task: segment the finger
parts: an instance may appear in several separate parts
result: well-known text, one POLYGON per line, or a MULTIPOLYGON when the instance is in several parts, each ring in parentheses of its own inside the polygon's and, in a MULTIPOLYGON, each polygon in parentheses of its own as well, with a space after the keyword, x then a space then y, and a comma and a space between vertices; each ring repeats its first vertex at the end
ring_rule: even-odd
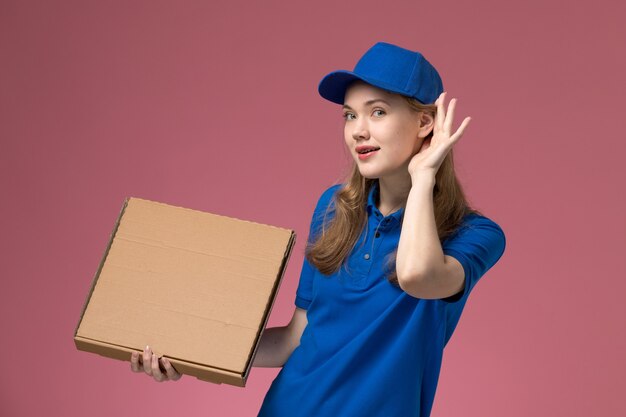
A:
POLYGON ((131 353, 131 370, 134 372, 142 372, 142 369, 140 369, 139 362, 139 353, 135 351, 131 353))
POLYGON ((151 369, 153 378, 158 382, 162 382, 165 378, 159 367, 159 365, 158 358, 156 354, 153 354, 151 360, 151 369))
POLYGON ((152 354, 151 349, 147 345, 143 352, 143 368, 145 373, 149 375, 153 374, 152 373, 151 366, 151 360, 152 354))
POLYGON ((461 138, 466 128, 471 120, 471 117, 466 117, 463 121, 460 126, 455 133, 451 138, 454 144, 455 143, 461 138))
POLYGON ((165 370, 168 378, 175 381, 176 380, 180 379, 182 375, 176 371, 167 358, 161 358, 161 363, 162 363, 165 370))
POLYGON ((457 100, 456 98, 452 98, 449 103, 448 106, 446 117, 444 123, 444 131, 449 132, 450 132, 452 128, 452 124, 454 116, 454 112, 457 100))
POLYGON ((437 101, 437 110, 435 127, 439 130, 443 128, 443 124, 445 117, 445 111, 444 107, 445 97, 446 92, 442 92, 439 97, 437 101))

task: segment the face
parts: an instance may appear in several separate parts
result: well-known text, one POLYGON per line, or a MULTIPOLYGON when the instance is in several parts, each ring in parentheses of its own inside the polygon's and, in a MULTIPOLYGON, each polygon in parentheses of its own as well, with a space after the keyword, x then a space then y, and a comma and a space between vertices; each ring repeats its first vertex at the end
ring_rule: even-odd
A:
POLYGON ((361 175, 371 179, 385 177, 408 176, 408 165, 412 157, 420 148, 424 138, 431 129, 426 130, 420 124, 420 115, 407 102, 402 96, 379 89, 363 82, 358 81, 350 85, 345 95, 343 111, 345 121, 344 136, 347 147, 359 168, 361 175), (360 154, 361 148, 378 148, 377 150, 364 154, 360 154))

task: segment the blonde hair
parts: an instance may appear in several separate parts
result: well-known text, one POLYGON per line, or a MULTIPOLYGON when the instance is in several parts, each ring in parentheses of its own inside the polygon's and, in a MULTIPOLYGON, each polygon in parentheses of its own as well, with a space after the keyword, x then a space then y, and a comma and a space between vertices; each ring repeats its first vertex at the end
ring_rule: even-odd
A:
MULTIPOLYGON (((326 224, 326 219, 329 213, 330 203, 324 216, 324 223, 317 240, 306 242, 305 258, 324 275, 331 275, 339 269, 352 251, 367 222, 366 204, 371 187, 379 180, 365 178, 360 174, 357 164, 353 160, 349 174, 335 196, 334 217, 326 224)), ((470 208, 462 187, 455 173, 453 159, 453 149, 451 149, 443 161, 435 177, 436 181, 433 192, 434 211, 438 235, 441 241, 455 232, 467 214, 472 213, 483 215, 477 210, 470 208)), ((414 111, 436 117, 437 106, 433 104, 423 104, 414 99, 403 96, 414 111)), ((397 249, 385 259, 385 266, 388 271, 387 278, 392 284, 399 286, 395 268, 397 249)), ((432 130, 425 139, 432 137, 432 130)))

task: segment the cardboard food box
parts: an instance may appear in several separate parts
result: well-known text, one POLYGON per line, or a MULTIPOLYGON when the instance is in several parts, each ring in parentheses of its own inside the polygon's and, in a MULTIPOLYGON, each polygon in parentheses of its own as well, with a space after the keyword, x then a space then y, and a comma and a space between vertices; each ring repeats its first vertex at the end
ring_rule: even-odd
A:
POLYGON ((297 235, 291 230, 131 197, 124 203, 92 285, 73 338, 78 349, 129 362, 132 350, 141 352, 148 344, 157 355, 167 357, 178 371, 207 381, 244 387, 263 331, 266 325, 297 235))

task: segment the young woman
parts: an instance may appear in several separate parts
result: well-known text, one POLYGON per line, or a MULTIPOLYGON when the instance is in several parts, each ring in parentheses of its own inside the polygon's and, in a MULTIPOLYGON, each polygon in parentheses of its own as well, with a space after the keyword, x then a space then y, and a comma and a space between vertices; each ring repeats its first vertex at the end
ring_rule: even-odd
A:
MULTIPOLYGON (((500 226, 469 205, 454 172, 452 147, 462 136, 471 119, 467 116, 456 131, 452 129, 456 99, 451 99, 446 112, 442 80, 434 67, 419 53, 381 42, 370 48, 351 71, 334 71, 323 78, 318 88, 322 97, 343 106, 345 145, 355 161, 346 182, 328 187, 318 200, 312 218, 303 266, 296 294, 294 315, 288 326, 265 329, 253 366, 283 367, 268 390, 258 417, 430 416, 444 349, 455 329, 468 296, 479 279, 501 258, 505 248, 505 236, 500 226)), ((150 374, 157 380, 177 379, 181 376, 164 360, 160 371, 158 359, 147 348, 141 358, 135 354, 130 362, 133 370, 150 374)))

